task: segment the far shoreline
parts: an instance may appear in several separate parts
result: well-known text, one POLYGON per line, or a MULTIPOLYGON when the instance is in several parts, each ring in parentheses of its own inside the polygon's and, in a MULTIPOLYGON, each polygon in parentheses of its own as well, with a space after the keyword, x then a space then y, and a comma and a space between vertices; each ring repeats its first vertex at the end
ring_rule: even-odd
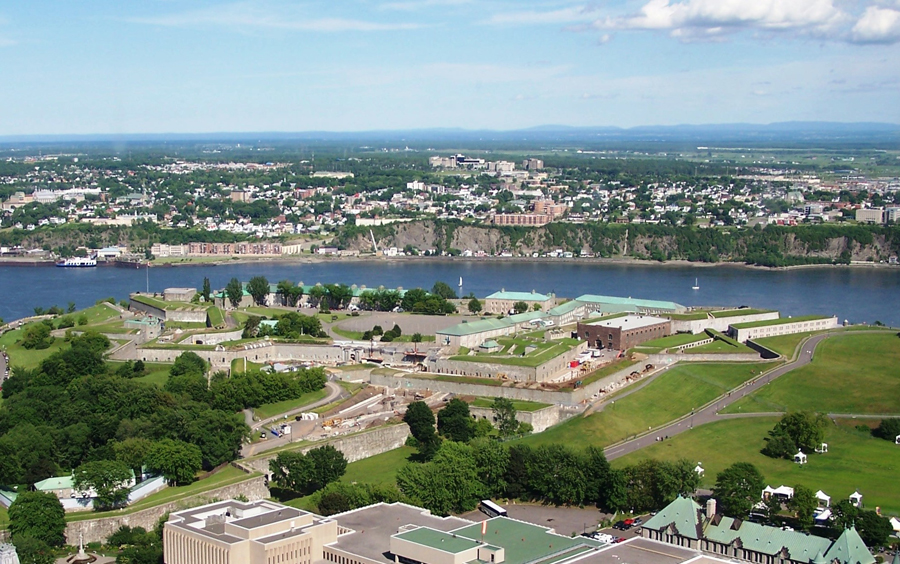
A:
MULTIPOLYGON (((702 269, 720 267, 742 268, 759 270, 784 271, 800 269, 866 268, 891 269, 899 266, 884 263, 866 262, 854 262, 850 264, 814 264, 773 267, 726 261, 712 263, 706 262, 694 262, 682 259, 662 261, 621 257, 600 258, 513 257, 454 257, 442 256, 436 257, 414 256, 382 257, 370 255, 347 257, 293 255, 288 257, 258 257, 236 256, 226 258, 200 257, 189 258, 182 261, 151 262, 151 268, 220 266, 231 264, 273 264, 280 265, 336 263, 436 262, 447 263, 549 263, 667 267, 690 267, 702 269)), ((55 266, 55 260, 17 258, 0 258, 0 266, 55 266)), ((116 266, 112 263, 100 263, 98 267, 116 266)))

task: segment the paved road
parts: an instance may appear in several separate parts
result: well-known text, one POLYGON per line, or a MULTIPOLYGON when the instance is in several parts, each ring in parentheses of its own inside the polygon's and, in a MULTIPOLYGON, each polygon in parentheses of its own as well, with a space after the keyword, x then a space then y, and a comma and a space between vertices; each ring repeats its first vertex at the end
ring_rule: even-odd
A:
POLYGON ((812 361, 815 349, 823 340, 832 335, 827 333, 813 336, 803 344, 802 348, 796 360, 778 367, 740 388, 734 390, 710 405, 680 419, 655 429, 649 430, 647 434, 629 441, 608 447, 605 451, 606 457, 611 460, 631 453, 635 451, 652 445, 658 442, 658 438, 666 437, 670 438, 700 425, 728 418, 755 416, 771 416, 771 414, 747 414, 717 415, 719 411, 731 403, 757 390, 777 378, 812 361))
MULTIPOLYGON (((252 433, 256 433, 259 428, 269 423, 295 415, 335 401, 342 396, 349 395, 343 388, 332 382, 325 382, 330 391, 325 398, 309 404, 257 422, 252 422, 252 410, 244 410, 245 420, 251 428, 252 433)), ((306 424, 310 422, 293 422, 291 436, 275 438, 271 438, 264 442, 253 444, 243 445, 241 455, 246 457, 279 447, 291 441, 295 431, 297 435, 306 435, 312 428, 304 424, 301 429, 301 423, 306 424)))

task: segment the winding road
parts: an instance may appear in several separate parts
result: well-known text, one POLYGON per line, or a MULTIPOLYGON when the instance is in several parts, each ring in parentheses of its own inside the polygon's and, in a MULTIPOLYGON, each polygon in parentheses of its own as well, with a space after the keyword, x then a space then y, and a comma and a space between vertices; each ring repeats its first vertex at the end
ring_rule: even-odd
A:
POLYGON ((662 437, 670 438, 700 425, 725 419, 749 417, 771 416, 771 413, 718 415, 718 412, 734 401, 754 392, 771 381, 791 371, 808 364, 812 361, 816 346, 833 334, 825 333, 812 336, 801 344, 801 349, 796 359, 791 362, 781 365, 721 397, 717 400, 694 412, 655 429, 648 429, 647 433, 634 439, 613 445, 605 449, 606 458, 611 460, 631 453, 654 444, 662 437))

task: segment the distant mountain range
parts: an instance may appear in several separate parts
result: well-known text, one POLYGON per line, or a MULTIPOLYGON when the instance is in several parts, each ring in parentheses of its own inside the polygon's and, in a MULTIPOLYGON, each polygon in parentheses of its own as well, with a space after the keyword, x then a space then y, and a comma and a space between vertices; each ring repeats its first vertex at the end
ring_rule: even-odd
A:
POLYGON ((671 143, 688 142, 749 142, 754 143, 778 141, 808 143, 816 141, 846 143, 900 142, 900 124, 869 122, 850 122, 783 122, 767 124, 752 124, 744 123, 722 124, 621 127, 580 127, 560 125, 546 125, 514 130, 470 130, 459 128, 434 128, 407 130, 381 130, 350 132, 311 131, 303 132, 239 132, 124 134, 47 135, 20 135, 0 136, 0 144, 37 143, 121 143, 246 142, 256 144, 263 142, 366 142, 402 143, 406 141, 418 145, 429 142, 491 142, 523 144, 534 143, 576 143, 601 144, 633 141, 671 143))

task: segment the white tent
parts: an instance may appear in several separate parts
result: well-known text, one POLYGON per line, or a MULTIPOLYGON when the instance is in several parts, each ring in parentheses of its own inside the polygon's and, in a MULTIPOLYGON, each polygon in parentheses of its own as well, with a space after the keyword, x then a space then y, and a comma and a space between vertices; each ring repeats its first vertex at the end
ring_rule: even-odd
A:
POLYGON ((793 458, 795 463, 801 464, 806 464, 807 462, 807 455, 802 452, 802 450, 800 450, 793 458))
POLYGON ((694 469, 695 473, 696 473, 701 477, 703 476, 705 472, 705 468, 702 468, 702 463, 698 462, 696 467, 694 469))
POLYGON ((819 490, 814 494, 818 502, 819 507, 826 508, 830 506, 830 497, 821 490, 819 490))
POLYGON ((900 519, 899 519, 895 517, 891 517, 890 520, 891 525, 895 533, 900 533, 900 519))
POLYGON ((861 503, 862 498, 862 494, 856 491, 848 497, 851 504, 855 507, 859 507, 861 503))
POLYGON ((815 452, 820 453, 827 453, 828 451, 828 444, 826 443, 821 443, 815 450, 815 452))
POLYGON ((767 486, 762 493, 762 499, 768 499, 771 495, 782 500, 792 499, 794 494, 794 488, 782 485, 777 488, 772 488, 771 486, 767 486))

